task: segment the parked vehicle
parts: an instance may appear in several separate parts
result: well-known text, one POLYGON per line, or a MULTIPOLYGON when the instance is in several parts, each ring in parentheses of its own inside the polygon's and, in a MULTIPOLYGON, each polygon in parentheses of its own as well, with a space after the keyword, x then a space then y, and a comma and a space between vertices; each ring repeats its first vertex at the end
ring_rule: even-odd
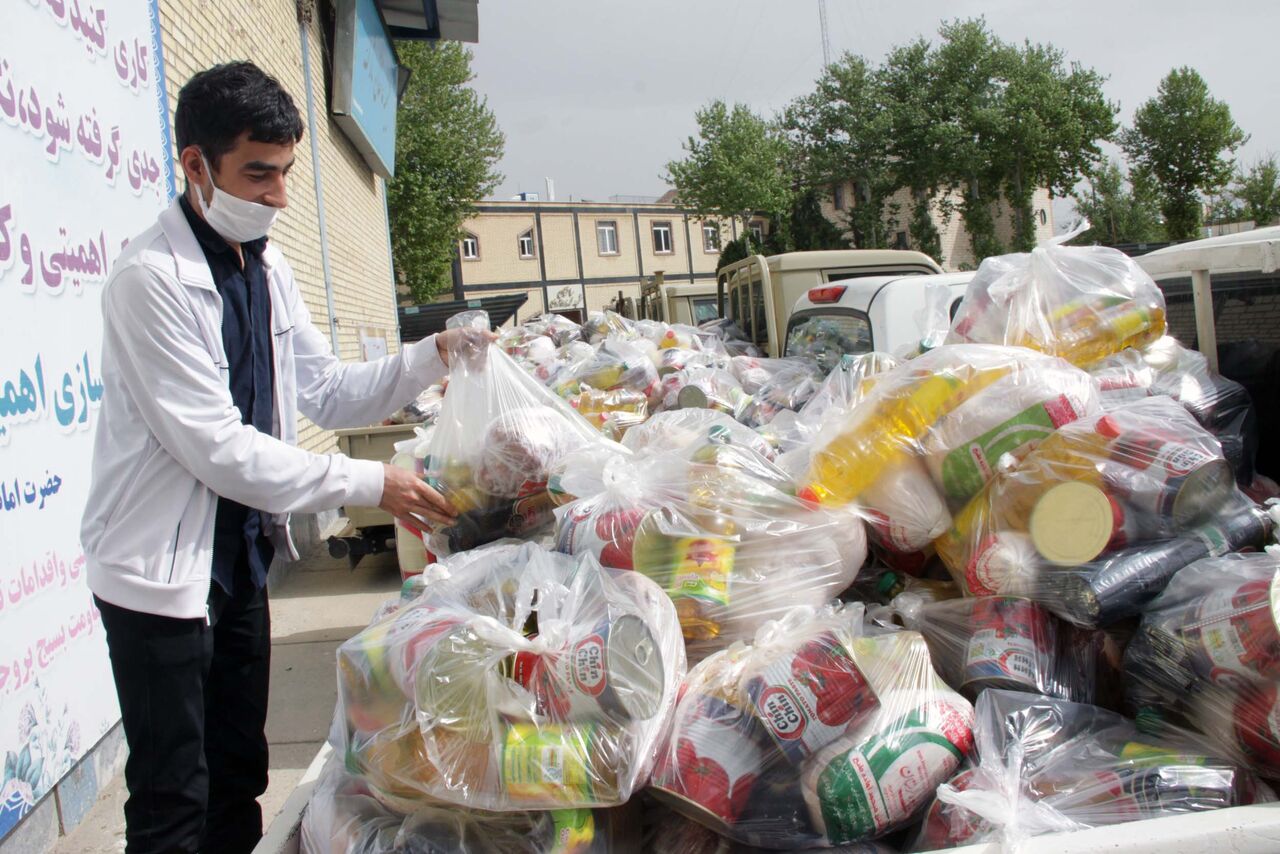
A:
POLYGON ((812 289, 839 282, 870 277, 892 277, 923 276, 942 273, 941 267, 930 257, 920 252, 900 250, 830 250, 824 251, 785 253, 769 257, 754 255, 720 269, 717 282, 718 314, 734 321, 747 335, 749 339, 774 357, 780 356, 785 348, 784 334, 793 307, 799 299, 812 289))

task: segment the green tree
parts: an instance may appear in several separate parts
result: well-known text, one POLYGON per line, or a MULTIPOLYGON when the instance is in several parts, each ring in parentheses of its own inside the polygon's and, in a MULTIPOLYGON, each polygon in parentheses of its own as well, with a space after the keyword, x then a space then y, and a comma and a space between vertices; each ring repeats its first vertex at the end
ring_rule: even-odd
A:
POLYGON ((1231 194, 1238 202, 1241 218, 1252 220, 1259 226, 1268 225, 1280 218, 1280 166, 1275 155, 1269 155, 1252 164, 1247 171, 1238 171, 1231 187, 1231 194))
POLYGON ((396 174, 388 186, 388 203, 394 264, 399 282, 409 287, 415 302, 424 302, 450 287, 452 262, 462 235, 461 224, 474 210, 474 201, 492 192, 502 178, 494 169, 502 154, 505 140, 484 98, 471 88, 470 52, 455 42, 398 42, 396 48, 402 62, 413 72, 397 115, 396 174))
POLYGON ((841 231, 821 212, 819 191, 812 189, 798 193, 789 220, 789 233, 785 251, 806 251, 850 248, 841 231))
POLYGON ((742 104, 734 104, 731 109, 722 101, 716 100, 697 112, 698 137, 688 137, 683 146, 687 156, 668 163, 663 178, 677 189, 680 201, 702 215, 745 218, 756 212, 769 214, 776 224, 787 216, 792 203, 793 183, 788 166, 791 157, 787 141, 781 132, 742 104))
POLYGON ((952 143, 950 129, 946 126, 945 103, 937 95, 934 77, 936 69, 930 45, 921 39, 891 51, 882 67, 881 78, 889 123, 889 150, 896 176, 895 185, 909 189, 912 201, 908 222, 908 230, 914 247, 943 263, 941 237, 934 218, 938 194, 948 182, 947 167, 950 158, 946 147, 952 143))
POLYGON ((877 70, 861 57, 847 53, 824 70, 814 92, 795 101, 786 109, 782 123, 796 147, 803 152, 804 180, 811 187, 852 182, 853 198, 849 206, 848 223, 855 247, 864 248, 882 248, 888 245, 892 228, 885 223, 890 196, 896 188, 889 147, 889 115, 885 108, 882 89, 877 70))
POLYGON ((1121 134, 1120 143, 1132 165, 1150 174, 1159 188, 1161 207, 1169 239, 1195 238, 1202 219, 1202 198, 1216 192, 1231 180, 1234 162, 1231 156, 1248 138, 1234 122, 1228 105, 1211 97, 1206 82, 1193 68, 1183 67, 1174 70, 1161 81, 1156 96, 1142 104, 1135 112, 1133 126, 1121 134))
POLYGON ((1158 200, 1149 180, 1139 173, 1127 178, 1116 161, 1108 160, 1090 176, 1087 190, 1077 192, 1074 197, 1078 211, 1089 220, 1091 227, 1076 240, 1083 244, 1115 245, 1122 243, 1154 242, 1163 239, 1163 230, 1159 220, 1158 200))

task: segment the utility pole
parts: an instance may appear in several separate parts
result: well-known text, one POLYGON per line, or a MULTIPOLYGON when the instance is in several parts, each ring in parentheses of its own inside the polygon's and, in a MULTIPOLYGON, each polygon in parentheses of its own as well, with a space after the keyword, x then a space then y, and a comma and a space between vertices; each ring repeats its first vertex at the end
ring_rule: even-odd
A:
POLYGON ((826 0, 818 0, 821 36, 824 70, 831 65, 826 0))

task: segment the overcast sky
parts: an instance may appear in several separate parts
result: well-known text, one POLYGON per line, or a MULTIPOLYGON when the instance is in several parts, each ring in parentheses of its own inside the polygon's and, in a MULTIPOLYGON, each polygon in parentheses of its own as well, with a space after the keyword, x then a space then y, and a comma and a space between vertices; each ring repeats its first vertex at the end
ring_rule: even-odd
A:
MULTIPOLYGON (((695 129, 694 110, 714 98, 745 102, 767 116, 810 89, 822 66, 818 0, 653 0, 625 3, 618 0, 480 0, 480 43, 474 46, 475 87, 486 96, 508 141, 500 170, 506 177, 493 197, 502 199, 522 190, 544 193, 544 177, 554 178, 557 198, 606 200, 613 195, 658 195, 668 189, 660 177, 666 162, 681 155, 681 144, 695 129)), ((1214 96, 1227 101, 1238 124, 1253 137, 1241 153, 1245 163, 1280 147, 1280 88, 1277 84, 1280 3, 1275 0, 1227 0, 1215 3, 1178 0, 1081 0, 1053 3, 1024 0, 827 0, 832 58, 847 50, 880 61, 890 48, 922 35, 934 39, 941 19, 982 15, 1004 40, 1051 42, 1073 59, 1110 76, 1104 90, 1120 107, 1120 122, 1128 123, 1136 106, 1153 95, 1160 79, 1173 67, 1189 63, 1205 77, 1214 96)))

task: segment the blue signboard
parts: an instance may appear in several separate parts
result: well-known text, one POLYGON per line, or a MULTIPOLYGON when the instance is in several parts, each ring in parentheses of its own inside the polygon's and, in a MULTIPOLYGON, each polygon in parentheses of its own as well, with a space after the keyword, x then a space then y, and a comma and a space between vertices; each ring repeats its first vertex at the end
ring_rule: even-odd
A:
POLYGON ((399 75, 399 64, 375 0, 342 0, 337 5, 337 23, 335 38, 333 111, 337 122, 354 142, 373 170, 388 179, 394 175, 396 116, 399 75))

